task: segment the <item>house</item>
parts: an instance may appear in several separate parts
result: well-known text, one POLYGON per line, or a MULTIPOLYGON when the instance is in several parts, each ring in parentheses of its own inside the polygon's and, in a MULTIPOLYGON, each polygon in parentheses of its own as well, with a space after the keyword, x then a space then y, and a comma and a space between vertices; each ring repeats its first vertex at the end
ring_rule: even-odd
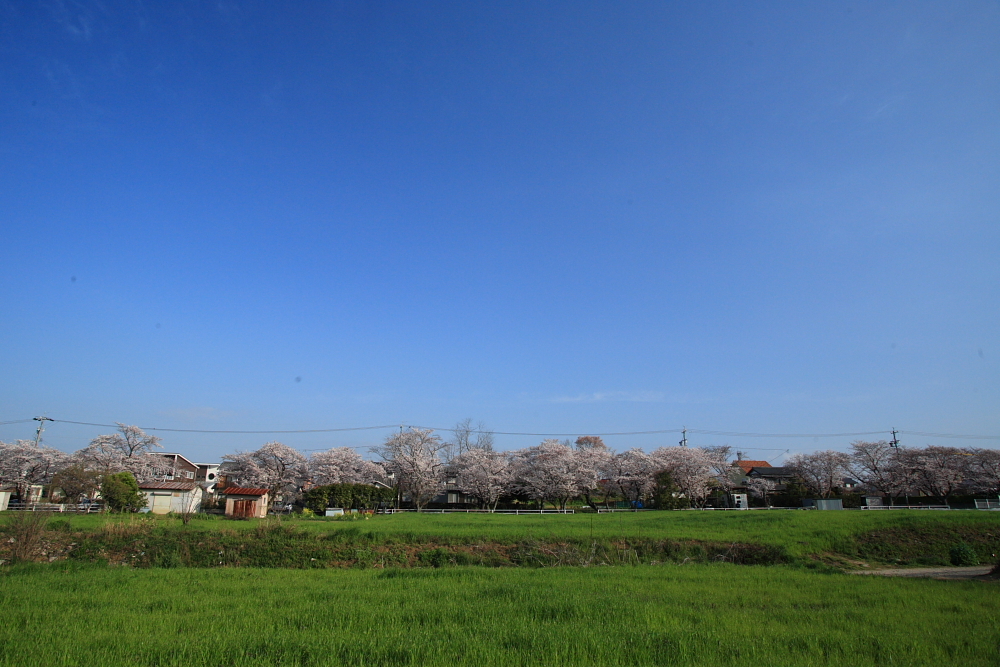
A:
POLYGON ((737 467, 742 469, 744 475, 747 475, 755 467, 759 467, 768 468, 772 467, 769 462, 761 460, 748 460, 739 458, 731 463, 732 467, 737 467))
POLYGON ((226 498, 225 515, 240 518, 266 518, 270 494, 269 489, 259 488, 230 487, 225 488, 224 493, 226 498))
POLYGON ((753 467, 747 474, 747 478, 759 478, 769 480, 775 483, 775 491, 779 493, 785 491, 788 483, 797 480, 797 475, 792 467, 772 467, 753 467))
POLYGON ((456 473, 450 472, 445 477, 445 486, 441 493, 440 493, 429 502, 437 504, 462 505, 473 505, 478 501, 463 489, 460 482, 461 481, 456 473))
POLYGON ((233 472, 236 466, 233 461, 223 461, 215 471, 216 479, 216 492, 221 494, 230 484, 235 485, 231 480, 234 476, 233 472))
POLYGON ((182 455, 177 453, 156 453, 151 455, 162 458, 165 464, 165 474, 162 475, 164 481, 177 480, 195 480, 198 466, 182 455))
POLYGON ((208 494, 214 494, 216 490, 219 479, 219 471, 221 463, 196 463, 197 470, 195 474, 195 481, 199 483, 205 490, 208 494))
POLYGON ((793 468, 789 467, 754 466, 747 474, 747 477, 768 479, 777 483, 786 483, 794 480, 797 476, 793 468))
POLYGON ((167 514, 172 512, 179 514, 199 512, 203 495, 203 489, 194 482, 170 481, 150 481, 139 484, 139 491, 144 494, 150 512, 154 514, 167 514))

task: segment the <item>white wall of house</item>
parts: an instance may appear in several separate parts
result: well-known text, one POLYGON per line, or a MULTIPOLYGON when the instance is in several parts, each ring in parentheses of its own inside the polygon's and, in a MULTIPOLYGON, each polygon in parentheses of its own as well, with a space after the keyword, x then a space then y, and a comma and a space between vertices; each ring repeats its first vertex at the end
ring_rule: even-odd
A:
POLYGON ((200 511, 202 496, 202 490, 199 486, 190 491, 152 490, 143 490, 150 512, 154 514, 160 514, 192 512, 200 511))
POLYGON ((11 495, 11 491, 0 491, 0 511, 3 511, 7 509, 11 495))

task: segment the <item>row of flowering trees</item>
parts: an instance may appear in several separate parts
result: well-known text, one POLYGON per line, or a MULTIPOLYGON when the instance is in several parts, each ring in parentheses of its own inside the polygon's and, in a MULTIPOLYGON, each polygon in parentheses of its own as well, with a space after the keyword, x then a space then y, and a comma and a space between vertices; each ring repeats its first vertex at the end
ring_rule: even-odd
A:
MULTIPOLYGON (((593 507, 613 496, 637 503, 660 491, 702 507, 712 494, 730 492, 735 484, 743 484, 760 497, 774 492, 774 483, 764 479, 742 480, 738 470, 729 464, 729 448, 661 447, 649 453, 637 448, 616 453, 595 436, 580 437, 573 443, 549 439, 526 449, 500 452, 493 449, 491 437, 469 438, 470 425, 463 422, 456 442, 445 442, 431 430, 412 429, 391 435, 374 450, 381 462, 368 461, 352 448, 336 448, 306 456, 281 442, 269 442, 257 450, 224 456, 225 474, 231 484, 271 489, 273 497, 293 498, 305 488, 338 484, 389 483, 420 509, 446 489, 449 480, 484 508, 495 509, 503 497, 515 497, 564 508, 571 499, 582 498, 593 507)), ((889 496, 922 495, 945 497, 958 493, 1000 493, 1000 450, 933 447, 907 449, 882 442, 852 442, 850 453, 827 451, 795 455, 786 464, 810 493, 826 497, 843 488, 845 476, 857 478, 866 492, 889 496)), ((173 472, 164 458, 152 455, 160 446, 160 438, 146 434, 137 427, 120 424, 117 433, 95 437, 87 447, 70 454, 23 440, 0 444, 0 485, 14 488, 23 499, 32 485, 51 484, 73 499, 94 494, 104 476, 127 471, 141 482, 163 477, 173 472)))
POLYGON ((997 495, 1000 491, 1000 450, 983 448, 961 448, 938 446, 907 448, 884 441, 872 442, 858 441, 851 444, 850 453, 829 450, 791 456, 787 464, 810 492, 823 497, 829 496, 843 486, 843 479, 848 476, 859 480, 864 491, 882 496, 894 497, 923 495, 944 498, 957 494, 974 494, 997 495))
POLYGON ((617 453, 608 448, 599 437, 580 437, 574 445, 551 438, 530 448, 502 452, 483 447, 472 447, 452 458, 441 455, 448 445, 430 430, 412 429, 387 438, 377 450, 383 460, 382 466, 419 510, 445 489, 447 480, 453 477, 456 486, 477 500, 483 508, 494 509, 502 497, 517 496, 542 504, 549 502, 563 509, 572 498, 584 497, 590 505, 596 504, 594 498, 618 496, 631 501, 639 501, 651 495, 663 473, 667 473, 674 491, 696 506, 703 505, 713 489, 732 487, 731 470, 728 465, 728 448, 705 448, 663 447, 648 453, 636 448, 617 453))

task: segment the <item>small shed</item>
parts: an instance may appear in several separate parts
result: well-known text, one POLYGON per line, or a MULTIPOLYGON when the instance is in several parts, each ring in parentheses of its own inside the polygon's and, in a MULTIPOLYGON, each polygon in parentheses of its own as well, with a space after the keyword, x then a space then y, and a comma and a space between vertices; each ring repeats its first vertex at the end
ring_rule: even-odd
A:
POLYGON ((266 518, 269 500, 269 489, 260 488, 228 487, 223 491, 226 499, 225 515, 240 518, 266 518))
POLYGON ((140 492, 144 494, 150 512, 154 514, 167 514, 171 512, 181 514, 198 512, 201 506, 202 496, 202 489, 196 484, 192 482, 160 481, 151 481, 138 484, 140 492))

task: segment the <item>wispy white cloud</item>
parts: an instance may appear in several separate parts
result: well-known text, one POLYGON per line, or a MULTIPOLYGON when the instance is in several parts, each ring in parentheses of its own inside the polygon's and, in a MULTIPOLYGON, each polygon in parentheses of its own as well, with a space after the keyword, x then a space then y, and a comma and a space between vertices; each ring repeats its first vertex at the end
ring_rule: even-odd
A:
POLYGON ((554 403, 586 403, 609 402, 662 402, 667 398, 663 392, 651 391, 614 391, 610 392, 597 392, 572 396, 559 396, 548 400, 554 403))

